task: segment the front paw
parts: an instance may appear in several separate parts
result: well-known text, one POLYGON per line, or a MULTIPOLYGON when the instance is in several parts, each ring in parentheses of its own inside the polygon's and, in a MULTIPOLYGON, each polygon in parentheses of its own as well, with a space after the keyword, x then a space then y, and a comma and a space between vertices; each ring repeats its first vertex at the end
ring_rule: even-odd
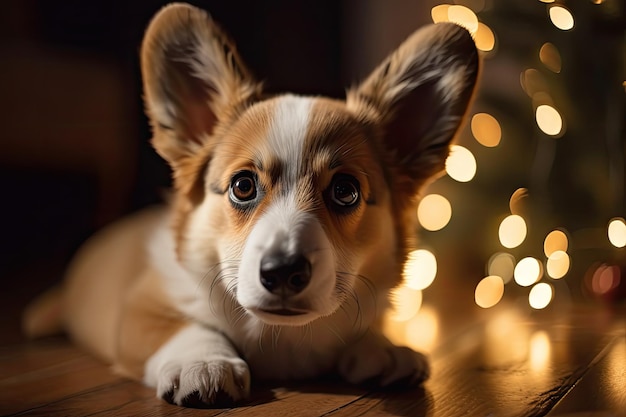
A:
POLYGON ((250 387, 250 373, 247 365, 241 358, 217 358, 205 361, 173 361, 165 364, 161 370, 157 384, 157 396, 173 404, 183 406, 199 408, 220 405, 225 405, 245 399, 249 395, 250 387))
POLYGON ((344 379, 353 384, 361 384, 367 382, 374 382, 382 386, 388 386, 393 384, 414 385, 421 383, 429 377, 430 371, 428 360, 424 355, 407 347, 398 347, 385 340, 364 340, 351 347, 340 357, 339 366, 339 372, 344 379))

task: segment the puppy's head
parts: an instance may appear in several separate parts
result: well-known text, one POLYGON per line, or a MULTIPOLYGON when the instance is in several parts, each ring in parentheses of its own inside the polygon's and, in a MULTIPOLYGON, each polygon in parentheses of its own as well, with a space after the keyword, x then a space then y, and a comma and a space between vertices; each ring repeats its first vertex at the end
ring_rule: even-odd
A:
POLYGON ((345 101, 285 95, 262 99, 261 85, 252 78, 229 41, 206 13, 187 5, 177 4, 165 7, 151 22, 142 45, 142 66, 146 107, 152 123, 154 146, 173 168, 176 192, 174 228, 178 255, 182 263, 204 281, 211 291, 218 289, 233 297, 247 312, 270 324, 301 325, 330 314, 357 296, 359 286, 367 286, 370 293, 381 293, 398 283, 414 230, 415 208, 420 187, 443 169, 449 146, 470 101, 478 70, 477 52, 469 33, 454 24, 430 25, 414 33, 361 84, 349 90, 345 101))

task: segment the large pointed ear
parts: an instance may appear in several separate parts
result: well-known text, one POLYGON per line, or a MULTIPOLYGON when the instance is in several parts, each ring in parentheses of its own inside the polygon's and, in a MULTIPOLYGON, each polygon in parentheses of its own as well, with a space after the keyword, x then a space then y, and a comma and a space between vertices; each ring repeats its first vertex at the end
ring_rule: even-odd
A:
POLYGON ((240 60, 234 46, 206 12, 186 4, 176 3, 165 7, 156 14, 147 28, 141 48, 141 63, 146 111, 150 118, 153 131, 153 146, 175 169, 185 157, 194 154, 212 134, 220 122, 225 122, 250 101, 260 94, 261 85, 254 81, 240 60))
POLYGON ((362 84, 348 91, 347 105, 361 117, 374 123, 382 129, 383 148, 387 149, 392 167, 399 171, 398 185, 415 194, 424 182, 444 169, 450 143, 455 135, 464 116, 472 96, 478 73, 478 56, 474 41, 464 28, 450 23, 440 23, 427 26, 415 32, 372 73, 362 84))

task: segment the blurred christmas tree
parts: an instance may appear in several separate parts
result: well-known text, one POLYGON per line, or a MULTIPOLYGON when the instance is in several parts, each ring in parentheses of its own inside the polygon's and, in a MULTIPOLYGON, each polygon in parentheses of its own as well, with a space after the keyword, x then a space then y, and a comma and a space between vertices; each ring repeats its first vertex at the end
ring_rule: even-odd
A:
POLYGON ((484 59, 481 83, 468 122, 448 161, 447 174, 430 187, 417 213, 424 230, 420 232, 422 242, 436 253, 467 253, 466 258, 486 260, 485 275, 500 276, 481 281, 477 287, 476 302, 485 308, 497 304, 504 292, 526 297, 533 308, 544 308, 554 299, 602 298, 613 301, 623 300, 626 294, 626 238, 624 178, 625 142, 624 2, 620 0, 571 1, 525 0, 460 0, 450 4, 438 4, 430 10, 434 21, 455 21, 473 32, 484 59))

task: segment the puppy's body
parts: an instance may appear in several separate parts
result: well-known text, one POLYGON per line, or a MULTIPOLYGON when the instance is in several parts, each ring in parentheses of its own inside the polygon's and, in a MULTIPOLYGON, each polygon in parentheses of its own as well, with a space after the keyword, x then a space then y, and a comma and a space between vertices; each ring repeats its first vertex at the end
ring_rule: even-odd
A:
POLYGON ((435 25, 415 33, 361 85, 349 91, 347 101, 285 95, 262 100, 260 85, 249 76, 230 43, 205 13, 186 5, 170 5, 158 14, 148 28, 141 53, 147 111, 152 121, 155 148, 173 167, 176 191, 171 207, 142 213, 107 230, 84 248, 70 272, 65 289, 65 327, 81 343, 115 366, 119 371, 155 387, 159 396, 179 405, 197 400, 210 405, 223 394, 237 401, 247 395, 251 376, 267 379, 308 378, 335 371, 354 384, 373 379, 384 385, 398 381, 419 382, 429 374, 425 357, 407 348, 394 346, 380 334, 379 323, 387 303, 387 292, 398 284, 415 229, 416 194, 426 181, 442 169, 451 142, 467 106, 476 80, 477 60, 474 44, 465 30, 452 25, 435 25))

